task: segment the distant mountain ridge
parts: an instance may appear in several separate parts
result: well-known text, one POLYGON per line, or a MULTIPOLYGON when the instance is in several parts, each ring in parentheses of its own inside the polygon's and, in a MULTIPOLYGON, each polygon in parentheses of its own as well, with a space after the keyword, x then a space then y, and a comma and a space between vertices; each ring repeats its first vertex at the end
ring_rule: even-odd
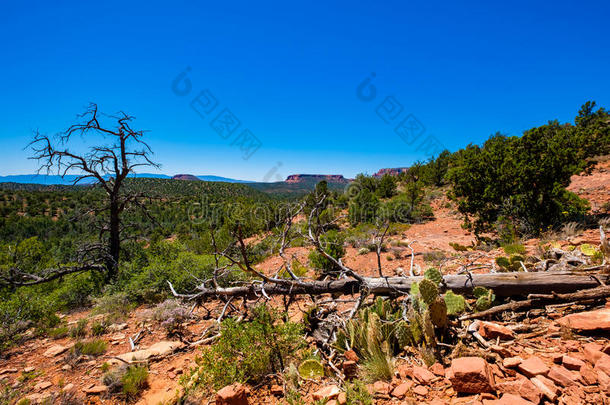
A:
POLYGON ((342 175, 334 175, 312 174, 296 174, 292 175, 289 175, 285 181, 287 183, 304 183, 314 181, 318 182, 324 180, 328 182, 339 183, 347 183, 351 182, 342 175))
POLYGON ((406 167, 399 167, 397 168, 383 168, 373 175, 373 177, 381 177, 385 174, 389 174, 395 176, 399 175, 401 173, 405 172, 410 168, 406 167))

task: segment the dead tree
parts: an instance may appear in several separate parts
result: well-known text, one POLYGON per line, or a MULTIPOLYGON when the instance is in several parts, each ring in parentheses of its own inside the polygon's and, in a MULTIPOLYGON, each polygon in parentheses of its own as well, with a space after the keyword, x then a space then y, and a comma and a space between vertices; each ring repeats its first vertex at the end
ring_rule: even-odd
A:
MULTIPOLYGON (((140 202, 141 193, 125 191, 125 179, 139 167, 152 167, 157 168, 161 166, 151 160, 152 152, 148 144, 143 141, 144 131, 135 129, 130 125, 135 118, 120 111, 117 115, 106 115, 99 112, 96 104, 90 104, 86 111, 78 117, 79 122, 71 126, 65 131, 53 136, 46 135, 36 132, 34 139, 29 145, 34 155, 30 158, 39 161, 38 172, 55 173, 61 176, 76 175, 73 185, 88 181, 92 181, 105 192, 104 206, 90 210, 98 216, 105 215, 100 227, 100 244, 96 244, 99 249, 97 258, 102 261, 108 280, 117 277, 124 225, 121 219, 122 213, 131 206, 142 206, 140 202), (80 153, 73 152, 70 148, 74 137, 79 137, 94 144, 86 152, 80 153)), ((49 270, 44 277, 20 275, 20 279, 27 279, 29 283, 41 283, 57 277, 60 272, 59 268, 57 272, 49 270)), ((85 263, 82 268, 90 268, 93 264, 85 263)), ((72 268, 73 272, 82 271, 78 267, 72 268)))

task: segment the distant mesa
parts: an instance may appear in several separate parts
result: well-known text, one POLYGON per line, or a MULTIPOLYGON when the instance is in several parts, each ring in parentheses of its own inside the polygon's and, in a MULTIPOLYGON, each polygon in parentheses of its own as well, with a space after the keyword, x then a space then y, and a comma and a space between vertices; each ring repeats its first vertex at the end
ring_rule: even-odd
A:
POLYGON ((288 176, 285 182, 288 183, 303 183, 315 181, 318 182, 324 180, 328 182, 337 183, 349 183, 349 180, 342 175, 333 175, 311 174, 296 174, 288 176))
POLYGON ((407 167, 400 167, 398 168, 383 168, 373 175, 375 177, 381 177, 386 174, 389 174, 395 176, 399 175, 401 173, 407 172, 409 168, 407 167))
POLYGON ((200 179, 196 176, 189 174, 177 174, 172 177, 173 180, 181 180, 196 181, 200 181, 200 179))

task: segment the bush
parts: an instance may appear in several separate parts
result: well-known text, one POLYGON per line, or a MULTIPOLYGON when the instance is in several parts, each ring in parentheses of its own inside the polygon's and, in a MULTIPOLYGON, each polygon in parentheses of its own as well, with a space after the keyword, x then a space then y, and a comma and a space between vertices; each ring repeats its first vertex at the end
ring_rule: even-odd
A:
POLYGON ((86 336, 87 335, 87 331, 88 319, 84 318, 78 321, 76 325, 71 328, 69 333, 72 338, 82 338, 86 336))
POLYGON ((238 323, 232 319, 226 319, 221 326, 221 334, 218 340, 214 345, 203 349, 201 355, 196 358, 199 370, 197 383, 203 386, 218 389, 235 382, 259 384, 268 374, 282 372, 297 355, 297 351, 305 346, 302 325, 291 322, 282 322, 276 314, 272 312, 265 306, 261 305, 255 308, 253 319, 247 322, 238 323))
POLYGON ((48 330, 48 336, 53 339, 60 339, 65 337, 69 335, 69 328, 66 326, 60 326, 62 327, 53 328, 48 330))
MULTIPOLYGON (((335 230, 332 230, 320 237, 321 248, 332 257, 337 260, 345 255, 344 240, 345 240, 342 234, 335 230)), ((309 255, 309 261, 311 266, 323 274, 331 273, 340 270, 333 262, 317 250, 312 250, 309 255)))
POLYGON ((183 331, 182 325, 186 320, 190 318, 190 310, 178 300, 174 299, 169 299, 159 304, 153 309, 153 319, 161 324, 161 325, 166 331, 169 336, 180 335, 183 331))
POLYGON ((134 306, 130 301, 127 293, 123 292, 117 293, 108 293, 100 297, 95 300, 95 305, 92 312, 95 314, 106 314, 106 319, 110 322, 116 322, 126 318, 134 307, 134 306))
POLYGON ((127 399, 135 399, 139 394, 148 384, 148 368, 141 366, 122 366, 114 370, 105 372, 102 378, 103 384, 107 386, 110 393, 120 393, 127 399))
POLYGON ((72 353, 75 355, 79 355, 98 356, 106 352, 107 348, 107 344, 104 340, 100 339, 95 339, 85 342, 79 341, 75 343, 72 349, 72 353))

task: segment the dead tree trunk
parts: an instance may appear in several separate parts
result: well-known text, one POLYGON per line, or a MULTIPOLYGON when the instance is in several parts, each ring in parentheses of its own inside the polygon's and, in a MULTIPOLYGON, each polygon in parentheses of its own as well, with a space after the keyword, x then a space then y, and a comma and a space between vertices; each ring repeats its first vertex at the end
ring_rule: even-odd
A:
MULTIPOLYGON (((203 300, 207 298, 228 297, 254 297, 278 295, 286 295, 355 294, 365 291, 369 294, 376 295, 393 295, 408 294, 412 283, 420 281, 423 277, 389 277, 377 278, 363 277, 359 279, 349 278, 337 280, 319 281, 284 280, 275 279, 264 283, 252 283, 248 285, 223 288, 210 288, 200 287, 198 292, 191 294, 180 294, 176 292, 170 282, 170 287, 174 295, 178 297, 197 300, 203 300)), ((457 293, 470 293, 475 286, 480 286, 493 289, 496 295, 501 297, 518 296, 525 296, 536 293, 540 294, 549 293, 567 293, 585 289, 594 288, 610 280, 610 275, 595 274, 595 277, 589 274, 580 272, 542 272, 538 273, 514 272, 506 273, 459 275, 444 275, 443 289, 453 291, 457 293)))

